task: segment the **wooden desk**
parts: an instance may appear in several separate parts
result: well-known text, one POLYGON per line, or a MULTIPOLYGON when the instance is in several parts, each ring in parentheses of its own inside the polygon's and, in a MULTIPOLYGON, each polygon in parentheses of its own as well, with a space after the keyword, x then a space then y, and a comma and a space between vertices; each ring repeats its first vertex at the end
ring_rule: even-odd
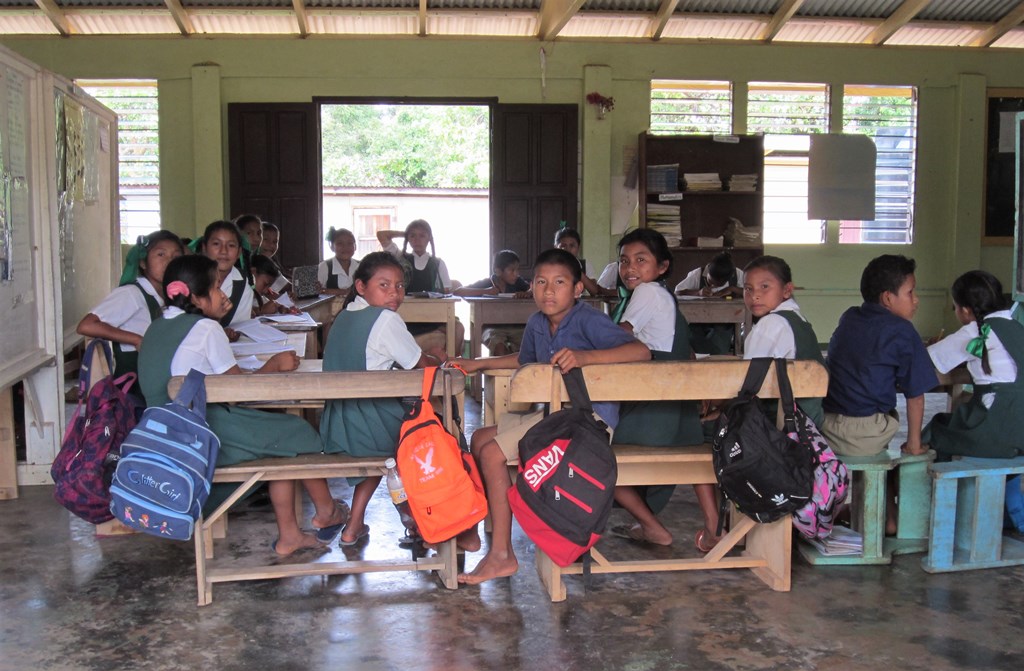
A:
POLYGON ((315 322, 321 325, 320 330, 322 334, 317 344, 318 348, 310 352, 307 348, 308 356, 319 357, 322 353, 322 347, 327 341, 330 328, 335 318, 342 308, 344 301, 344 296, 338 295, 325 295, 296 301, 296 307, 300 310, 309 314, 315 322))
POLYGON ((749 334, 752 326, 752 316, 741 299, 703 298, 676 299, 680 311, 690 324, 717 323, 735 323, 735 354, 742 356, 743 352, 743 338, 745 334, 749 334))
POLYGON ((323 325, 319 320, 316 324, 287 324, 273 323, 269 325, 286 334, 288 345, 298 346, 298 339, 302 339, 302 351, 296 350, 301 358, 318 358, 322 350, 322 344, 319 339, 318 332, 323 325))
POLYGON ((444 323, 446 327, 446 352, 449 357, 460 356, 459 347, 455 339, 456 326, 455 305, 459 298, 432 298, 406 297, 397 312, 406 323, 444 323))

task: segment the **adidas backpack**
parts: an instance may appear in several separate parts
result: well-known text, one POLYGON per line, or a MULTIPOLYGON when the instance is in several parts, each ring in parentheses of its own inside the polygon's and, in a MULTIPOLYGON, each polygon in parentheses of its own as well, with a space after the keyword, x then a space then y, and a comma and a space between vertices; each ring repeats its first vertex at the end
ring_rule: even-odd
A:
POLYGON ((85 349, 78 383, 78 403, 50 472, 55 485, 54 499, 77 516, 93 524, 99 524, 111 519, 109 487, 122 442, 135 425, 135 404, 127 394, 136 377, 133 372, 115 379, 109 373, 91 385, 94 363, 100 362, 96 355, 98 347, 106 361, 108 370, 113 370, 113 363, 108 344, 101 340, 91 340, 85 349))
POLYGON ((572 406, 554 412, 529 429, 519 443, 518 479, 508 492, 509 502, 516 519, 529 538, 559 566, 568 566, 589 550, 601 537, 611 511, 617 475, 617 466, 606 425, 594 417, 581 369, 575 368, 562 375, 572 406))
POLYGON ((785 359, 775 359, 786 431, 778 429, 774 421, 766 416, 757 394, 772 363, 770 358, 751 359, 740 394, 727 404, 717 422, 712 454, 713 466, 723 497, 720 526, 724 517, 726 500, 733 502, 740 511, 758 522, 768 523, 799 510, 811 500, 816 459, 810 444, 792 439, 788 434, 796 434, 795 404, 788 378, 785 359))
POLYGON ((111 513, 128 527, 160 537, 188 541, 193 535, 194 523, 201 515, 203 505, 208 498, 220 442, 205 422, 206 394, 203 374, 193 369, 189 373, 174 400, 164 406, 153 406, 146 409, 138 425, 125 439, 111 488, 111 513))
MULTIPOLYGON (((424 368, 422 392, 401 427, 396 459, 398 471, 405 489, 411 513, 421 536, 428 543, 444 542, 479 523, 488 513, 487 501, 480 476, 473 458, 463 447, 463 442, 447 431, 430 403, 431 395, 438 367, 424 368)), ((457 408, 452 405, 457 420, 457 408)))

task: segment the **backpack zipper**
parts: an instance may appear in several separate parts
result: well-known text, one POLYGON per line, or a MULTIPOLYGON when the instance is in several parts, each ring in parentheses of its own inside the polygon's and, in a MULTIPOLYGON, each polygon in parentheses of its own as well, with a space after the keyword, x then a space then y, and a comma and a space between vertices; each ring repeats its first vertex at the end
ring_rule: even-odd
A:
POLYGON ((577 465, 572 462, 568 462, 569 469, 568 474, 570 478, 574 477, 574 473, 578 473, 582 477, 596 487, 602 490, 606 489, 605 485, 598 480, 581 469, 577 465))
POLYGON ((560 501, 562 496, 588 513, 592 513, 594 509, 578 498, 570 494, 560 487, 556 485, 554 488, 556 501, 560 501))

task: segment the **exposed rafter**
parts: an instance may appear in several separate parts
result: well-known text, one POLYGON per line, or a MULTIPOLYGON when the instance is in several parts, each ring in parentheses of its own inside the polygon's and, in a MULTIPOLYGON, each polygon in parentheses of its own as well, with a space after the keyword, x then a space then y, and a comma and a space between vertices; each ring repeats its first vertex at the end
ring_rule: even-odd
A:
POLYGON ((663 0, 663 1, 658 11, 652 20, 649 33, 652 40, 659 40, 668 22, 678 5, 679 0, 663 0))
POLYGON ((780 31, 784 25, 799 9, 805 0, 785 0, 775 13, 761 35, 761 39, 767 41, 771 41, 780 31))
POLYGON ((179 0, 164 0, 165 4, 170 12, 182 35, 186 36, 194 33, 195 31, 190 18, 187 12, 179 0))
POLYGON ((882 24, 871 33, 865 41, 866 44, 878 45, 882 44, 901 28, 909 22, 933 0, 904 0, 901 6, 894 11, 882 24))
POLYGON ((296 17, 299 32, 301 37, 307 37, 309 33, 308 22, 304 0, 292 0, 292 4, 296 17))
POLYGON ((579 10, 585 0, 543 0, 539 17, 539 36, 541 40, 547 41, 555 38, 561 30, 579 10))
POLYGON ((44 12, 62 36, 67 36, 71 35, 71 28, 67 18, 63 11, 57 6, 53 0, 35 0, 35 4, 44 12))
POLYGON ((418 19, 418 34, 424 37, 427 33, 427 0, 419 0, 418 19))
POLYGON ((968 46, 977 47, 988 47, 1008 32, 1024 22, 1024 2, 1021 2, 1007 13, 1003 18, 968 44, 968 46))

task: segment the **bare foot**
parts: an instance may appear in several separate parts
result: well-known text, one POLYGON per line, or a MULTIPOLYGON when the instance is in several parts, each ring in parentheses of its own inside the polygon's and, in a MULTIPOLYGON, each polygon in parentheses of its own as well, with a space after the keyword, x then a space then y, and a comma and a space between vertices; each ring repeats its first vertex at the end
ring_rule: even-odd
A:
POLYGON ((518 569, 518 563, 514 554, 510 551, 505 557, 499 557, 493 552, 489 552, 477 565, 472 572, 458 574, 458 580, 459 584, 479 584, 488 580, 514 575, 518 569))
POLYGON ((642 526, 639 522, 632 525, 619 525, 614 527, 610 530, 612 534, 630 540, 640 543, 647 543, 656 545, 667 546, 672 544, 673 538, 670 532, 664 527, 660 525, 657 527, 648 527, 642 526))
POLYGON ((893 519, 887 518, 885 528, 885 532, 886 536, 896 536, 898 532, 898 527, 897 520, 893 519))
POLYGON ((281 557, 285 557, 301 549, 322 547, 313 534, 301 533, 294 537, 280 538, 273 542, 271 547, 277 556, 281 557))
POLYGON ((349 520, 350 510, 348 504, 342 501, 335 500, 335 505, 330 517, 326 520, 314 515, 311 523, 314 528, 320 529, 345 523, 349 520))
POLYGON ((458 548, 468 552, 475 552, 479 550, 481 546, 481 540, 478 531, 477 525, 458 534, 456 538, 456 544, 458 548))

